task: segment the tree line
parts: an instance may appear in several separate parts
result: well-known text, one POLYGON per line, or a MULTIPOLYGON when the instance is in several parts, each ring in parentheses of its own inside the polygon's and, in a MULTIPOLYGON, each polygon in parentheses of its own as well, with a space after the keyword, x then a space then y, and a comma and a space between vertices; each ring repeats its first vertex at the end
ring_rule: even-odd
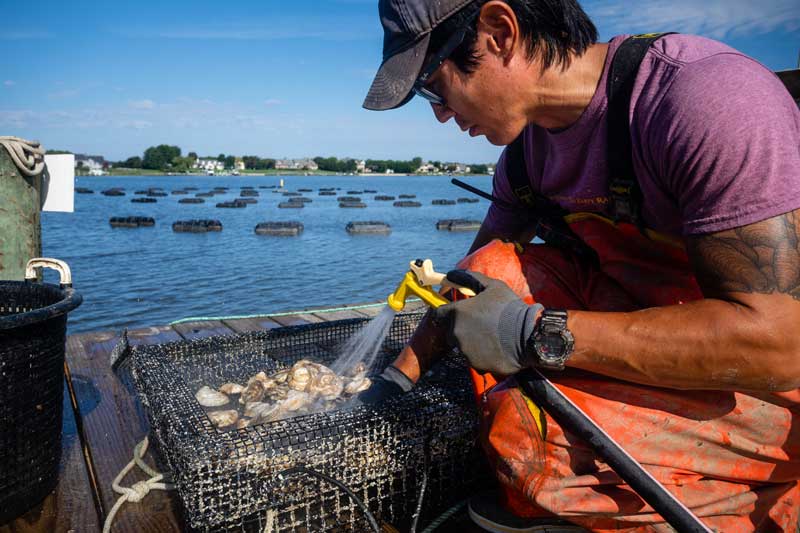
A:
MULTIPOLYGON (((147 148, 141 157, 135 156, 111 164, 115 168, 143 169, 170 172, 186 172, 192 169, 199 158, 196 152, 190 152, 183 157, 181 147, 165 144, 147 148)), ((365 168, 377 173, 384 173, 388 170, 398 173, 414 173, 422 166, 423 162, 422 158, 416 157, 410 160, 386 160, 366 159, 365 168)), ((320 170, 334 172, 350 173, 358 170, 358 162, 351 158, 339 159, 335 157, 316 157, 312 160, 317 164, 320 170)), ((255 170, 269 170, 275 168, 276 160, 271 158, 262 158, 252 155, 246 155, 241 157, 246 169, 255 170)), ((220 153, 217 157, 206 157, 202 159, 214 159, 223 164, 226 169, 234 169, 237 157, 220 153)), ((432 165, 445 172, 452 172, 456 170, 456 163, 444 164, 435 160, 432 165)), ((486 173, 488 166, 484 164, 471 165, 471 173, 486 173)))

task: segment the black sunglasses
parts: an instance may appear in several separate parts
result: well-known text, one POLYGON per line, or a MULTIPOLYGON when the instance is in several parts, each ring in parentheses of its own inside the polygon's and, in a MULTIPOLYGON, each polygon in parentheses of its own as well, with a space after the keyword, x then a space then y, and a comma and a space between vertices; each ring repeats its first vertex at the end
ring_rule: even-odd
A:
POLYGON ((477 17, 480 12, 480 5, 477 3, 472 12, 469 16, 462 27, 452 34, 436 54, 432 56, 427 65, 422 70, 416 80, 413 87, 413 92, 419 96, 434 104, 444 106, 445 102, 444 98, 424 86, 430 77, 455 50, 463 41, 470 25, 477 17))

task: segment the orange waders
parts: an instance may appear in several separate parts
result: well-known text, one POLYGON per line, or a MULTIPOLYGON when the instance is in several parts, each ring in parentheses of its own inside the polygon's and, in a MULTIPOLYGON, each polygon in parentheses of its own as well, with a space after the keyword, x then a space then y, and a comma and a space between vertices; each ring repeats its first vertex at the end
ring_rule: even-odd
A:
MULTIPOLYGON (((550 372, 547 377, 711 528, 721 532, 796 531, 800 501, 800 421, 800 391, 773 394, 714 391, 685 391, 645 386, 568 368, 564 373, 550 372)), ((519 516, 556 515, 594 531, 673 531, 587 445, 563 429, 522 395, 511 378, 495 386, 492 377, 472 372, 482 411, 481 442, 503 490, 505 505, 519 516)), ((571 228, 599 253, 600 267, 585 265, 570 255, 546 245, 529 244, 523 247, 495 240, 461 261, 458 266, 503 280, 529 304, 535 300, 547 307, 599 311, 631 311, 643 308, 676 304, 702 298, 682 245, 657 237, 645 238, 630 224, 614 224, 589 213, 567 216, 571 228)))

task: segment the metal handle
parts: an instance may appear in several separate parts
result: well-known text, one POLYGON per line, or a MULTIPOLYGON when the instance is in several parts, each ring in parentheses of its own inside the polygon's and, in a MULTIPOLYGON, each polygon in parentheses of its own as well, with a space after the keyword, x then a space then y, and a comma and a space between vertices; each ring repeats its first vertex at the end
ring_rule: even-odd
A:
POLYGON ((37 279, 35 269, 40 267, 53 269, 58 271, 60 275, 60 284, 62 288, 72 287, 72 280, 71 271, 66 262, 52 258, 46 258, 42 257, 29 260, 26 267, 25 277, 26 281, 33 281, 37 279))

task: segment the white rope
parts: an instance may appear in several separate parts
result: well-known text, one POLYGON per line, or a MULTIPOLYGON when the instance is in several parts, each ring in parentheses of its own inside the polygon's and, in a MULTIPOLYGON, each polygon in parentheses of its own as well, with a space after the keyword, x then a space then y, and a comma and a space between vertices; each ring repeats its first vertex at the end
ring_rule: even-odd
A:
POLYGON ((21 173, 27 176, 35 176, 40 174, 44 166, 44 151, 38 141, 32 141, 12 136, 0 136, 0 146, 4 147, 21 173))
POLYGON ((174 490, 174 485, 165 480, 165 476, 152 468, 144 462, 142 458, 146 452, 149 442, 146 436, 141 442, 134 447, 133 459, 124 467, 112 482, 112 489, 121 495, 110 511, 106 518, 103 529, 103 533, 109 533, 115 516, 117 512, 125 502, 138 503, 152 490, 174 490), (147 480, 134 483, 131 487, 120 486, 122 480, 134 466, 137 466, 151 477, 147 480))

